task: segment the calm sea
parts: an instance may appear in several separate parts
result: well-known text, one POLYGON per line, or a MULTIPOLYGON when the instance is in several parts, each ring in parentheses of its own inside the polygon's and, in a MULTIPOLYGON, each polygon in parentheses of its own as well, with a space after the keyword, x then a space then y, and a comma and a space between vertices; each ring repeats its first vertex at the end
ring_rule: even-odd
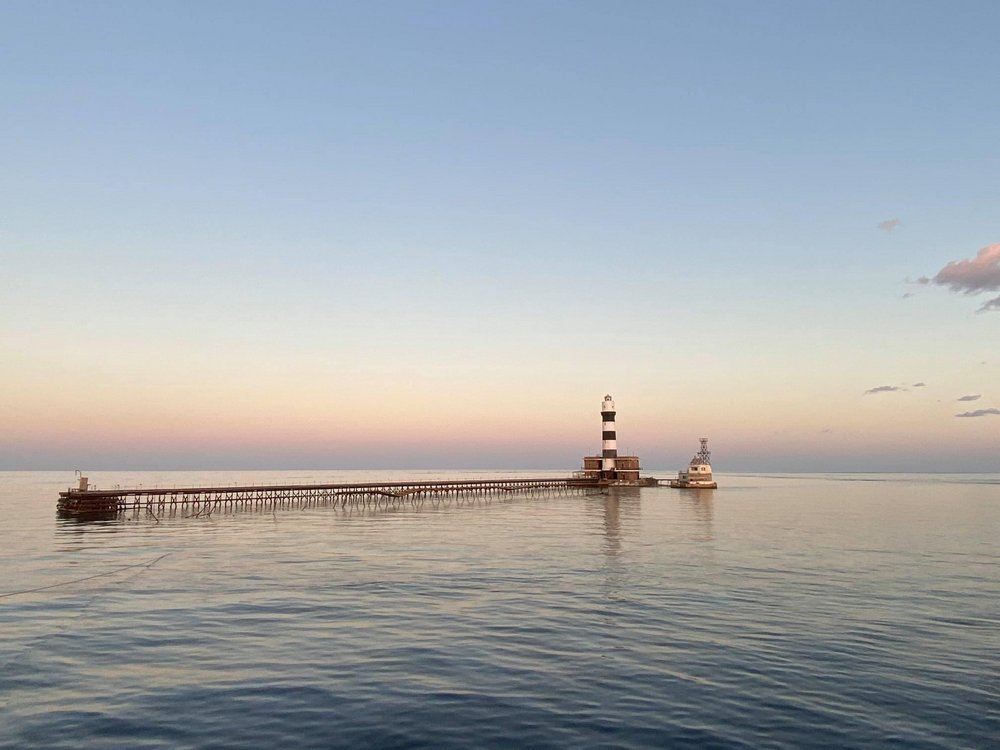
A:
MULTIPOLYGON (((56 519, 56 493, 74 481, 70 473, 0 472, 0 747, 13 748, 434 747, 997 748, 1000 739, 1000 475, 721 475, 715 492, 647 488, 604 495, 551 495, 397 508, 236 511, 195 518, 130 516, 86 524, 56 519)), ((500 476, 489 472, 299 472, 91 473, 97 485, 177 485, 500 476)))

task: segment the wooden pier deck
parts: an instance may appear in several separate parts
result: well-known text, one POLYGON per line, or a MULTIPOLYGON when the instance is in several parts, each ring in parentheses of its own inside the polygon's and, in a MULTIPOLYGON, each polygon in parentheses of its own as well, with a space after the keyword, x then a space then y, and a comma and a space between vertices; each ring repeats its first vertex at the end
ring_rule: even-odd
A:
POLYGON ((385 505, 432 497, 457 496, 480 497, 524 493, 584 491, 598 487, 596 481, 574 478, 515 478, 511 479, 477 479, 473 480, 392 482, 351 484, 316 484, 165 488, 133 488, 104 490, 86 489, 69 489, 59 493, 58 511, 69 514, 108 513, 144 509, 154 512, 179 508, 188 508, 199 513, 219 508, 235 507, 268 509, 306 506, 311 504, 338 505, 385 505))

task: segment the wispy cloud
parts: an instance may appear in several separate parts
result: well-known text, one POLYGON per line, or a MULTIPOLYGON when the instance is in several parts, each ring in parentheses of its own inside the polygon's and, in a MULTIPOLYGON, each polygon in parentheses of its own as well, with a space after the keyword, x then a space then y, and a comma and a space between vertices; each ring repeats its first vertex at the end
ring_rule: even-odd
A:
POLYGON ((1000 409, 996 408, 987 408, 985 409, 981 409, 969 412, 960 413, 955 415, 956 417, 965 418, 970 418, 981 417, 991 415, 1000 415, 1000 409))
MULTIPOLYGON (((933 277, 920 277, 917 281, 923 284, 932 284, 944 286, 955 292, 970 295, 1000 290, 1000 244, 993 244, 981 249, 974 258, 949 262, 933 277)), ((979 312, 1000 311, 1000 296, 982 303, 979 312)))
POLYGON ((902 390, 900 387, 891 385, 884 385, 880 386, 874 387, 865 391, 863 395, 875 394, 879 393, 890 392, 894 392, 902 390))
POLYGON ((922 387, 926 387, 926 383, 922 381, 912 384, 912 387, 917 388, 922 387))
POLYGON ((890 219, 879 222, 877 226, 880 231, 891 232, 897 228, 902 224, 901 220, 897 218, 890 219))
POLYGON ((976 394, 974 395, 965 395, 957 399, 957 401, 962 402, 969 402, 978 400, 981 396, 981 394, 976 394))

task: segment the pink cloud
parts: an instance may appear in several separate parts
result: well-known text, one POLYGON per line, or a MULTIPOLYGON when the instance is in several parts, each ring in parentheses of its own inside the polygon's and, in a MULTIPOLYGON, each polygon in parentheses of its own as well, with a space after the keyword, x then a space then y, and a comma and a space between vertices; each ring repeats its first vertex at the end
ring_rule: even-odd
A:
MULTIPOLYGON (((966 259, 949 262, 934 277, 921 277, 918 281, 924 284, 934 284, 947 287, 955 292, 971 295, 989 291, 1000 291, 1000 244, 994 244, 982 248, 973 259, 966 259)), ((1000 311, 1000 297, 986 301, 979 309, 982 312, 993 310, 1000 311)))

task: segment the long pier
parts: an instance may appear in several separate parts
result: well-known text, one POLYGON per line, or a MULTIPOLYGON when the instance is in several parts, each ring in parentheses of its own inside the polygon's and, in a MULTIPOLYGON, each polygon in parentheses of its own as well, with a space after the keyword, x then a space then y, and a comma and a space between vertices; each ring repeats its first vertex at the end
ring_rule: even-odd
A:
POLYGON ((144 509, 154 513, 164 510, 187 508, 197 513, 210 513, 215 509, 239 507, 267 509, 313 505, 386 505, 437 497, 456 496, 482 497, 520 493, 584 491, 598 487, 597 481, 575 478, 517 478, 513 479, 486 479, 424 482, 418 481, 351 484, 320 484, 163 488, 132 488, 107 490, 85 489, 69 489, 59 493, 58 511, 71 514, 108 513, 144 509))

